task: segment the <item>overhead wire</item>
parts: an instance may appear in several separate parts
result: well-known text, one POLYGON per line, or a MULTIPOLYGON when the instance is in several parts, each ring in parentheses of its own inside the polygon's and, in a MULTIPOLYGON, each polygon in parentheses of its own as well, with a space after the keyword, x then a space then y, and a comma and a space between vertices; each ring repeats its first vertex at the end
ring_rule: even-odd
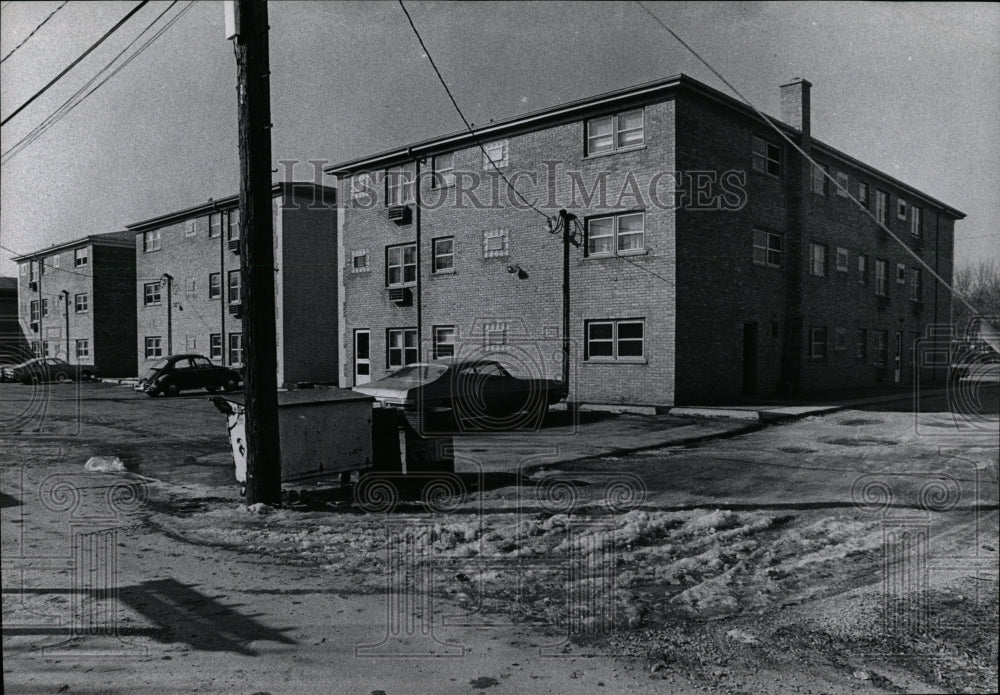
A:
POLYGON ((65 0, 50 13, 16 46, 6 55, 0 58, 0 65, 4 62, 34 36, 36 32, 42 28, 46 23, 68 3, 68 0, 65 0))

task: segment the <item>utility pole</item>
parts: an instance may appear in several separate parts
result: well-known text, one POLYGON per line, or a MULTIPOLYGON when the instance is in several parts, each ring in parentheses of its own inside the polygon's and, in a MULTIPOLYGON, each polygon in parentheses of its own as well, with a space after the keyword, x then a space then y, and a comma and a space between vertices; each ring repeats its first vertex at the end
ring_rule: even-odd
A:
POLYGON ((167 356, 173 354, 172 345, 172 285, 173 277, 168 273, 164 273, 161 277, 161 286, 166 286, 167 296, 167 356))
POLYGON ((240 254, 243 294, 243 320, 245 412, 247 455, 246 501, 248 505, 258 503, 280 506, 281 500, 281 474, 277 396, 273 234, 271 223, 271 163, 268 19, 266 2, 262 0, 236 0, 232 27, 226 26, 235 38, 238 84, 241 231, 240 254))
POLYGON ((562 292, 563 310, 562 341, 562 381, 568 396, 570 364, 570 250, 570 244, 579 245, 571 231, 571 223, 577 219, 575 215, 568 213, 564 208, 558 213, 562 224, 563 238, 563 275, 562 292))
POLYGON ((69 320, 69 300, 70 294, 65 288, 62 292, 64 304, 65 324, 65 346, 66 362, 70 362, 70 343, 69 320))

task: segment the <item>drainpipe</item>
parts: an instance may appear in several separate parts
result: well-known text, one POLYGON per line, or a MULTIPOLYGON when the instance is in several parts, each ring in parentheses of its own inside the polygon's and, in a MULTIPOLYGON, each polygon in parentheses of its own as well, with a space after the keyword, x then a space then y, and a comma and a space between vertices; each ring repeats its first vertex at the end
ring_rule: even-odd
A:
POLYGON ((161 285, 165 285, 167 290, 167 352, 168 356, 173 354, 172 345, 172 283, 173 277, 168 273, 164 273, 161 277, 161 285))
POLYGON ((62 292, 64 303, 65 329, 65 341, 66 361, 70 363, 70 342, 69 319, 69 299, 70 293, 65 288, 62 292))
MULTIPOLYGON (((421 253, 421 225, 420 162, 419 158, 414 158, 415 169, 414 188, 414 200, 415 208, 414 212, 416 243, 416 319, 418 362, 422 361, 421 349, 422 339, 422 283, 421 278, 422 274, 421 253)), ((404 356, 405 354, 405 341, 404 343, 404 356)))

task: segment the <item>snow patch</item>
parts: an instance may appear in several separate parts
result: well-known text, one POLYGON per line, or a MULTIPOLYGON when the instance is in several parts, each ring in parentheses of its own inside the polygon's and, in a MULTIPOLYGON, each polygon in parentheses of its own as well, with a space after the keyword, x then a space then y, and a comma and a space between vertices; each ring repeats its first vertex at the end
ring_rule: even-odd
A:
POLYGON ((87 460, 85 464, 85 469, 92 472, 122 472, 126 470, 123 462, 118 456, 95 456, 87 460))

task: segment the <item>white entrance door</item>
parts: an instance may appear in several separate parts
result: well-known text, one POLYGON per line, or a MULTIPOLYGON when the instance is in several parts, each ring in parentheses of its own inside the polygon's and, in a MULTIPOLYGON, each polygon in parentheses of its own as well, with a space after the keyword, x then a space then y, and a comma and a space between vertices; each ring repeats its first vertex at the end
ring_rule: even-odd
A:
POLYGON ((358 386, 369 383, 371 379, 370 344, 370 331, 366 329, 364 330, 355 330, 354 335, 354 385, 358 386))

